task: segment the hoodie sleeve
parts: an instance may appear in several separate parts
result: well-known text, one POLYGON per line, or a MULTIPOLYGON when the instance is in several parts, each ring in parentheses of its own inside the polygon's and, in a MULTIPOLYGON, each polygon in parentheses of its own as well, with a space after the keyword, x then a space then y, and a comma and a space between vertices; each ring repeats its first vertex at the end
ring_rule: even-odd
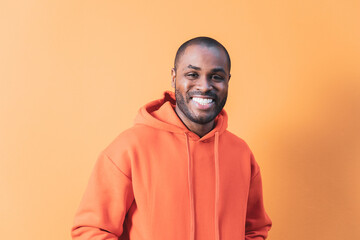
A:
POLYGON ((251 153, 252 175, 250 185, 248 200, 247 208, 246 223, 245 229, 246 233, 245 234, 245 240, 263 240, 267 238, 268 232, 272 226, 272 222, 265 211, 263 203, 262 183, 260 171, 258 164, 254 161, 254 157, 251 153))
POLYGON ((90 179, 75 217, 74 224, 71 231, 72 240, 117 240, 123 232, 123 223, 127 212, 134 199, 131 179, 120 170, 115 164, 106 154, 102 153, 99 157, 92 172, 90 179))

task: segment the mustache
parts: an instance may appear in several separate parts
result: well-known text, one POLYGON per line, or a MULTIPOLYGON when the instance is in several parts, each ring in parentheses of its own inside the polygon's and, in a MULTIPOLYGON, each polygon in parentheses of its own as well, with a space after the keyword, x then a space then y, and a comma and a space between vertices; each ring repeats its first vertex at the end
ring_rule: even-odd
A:
POLYGON ((188 97, 192 97, 196 95, 199 96, 203 96, 212 98, 216 100, 217 100, 217 95, 214 93, 210 91, 206 92, 196 91, 192 91, 194 92, 188 92, 188 97))

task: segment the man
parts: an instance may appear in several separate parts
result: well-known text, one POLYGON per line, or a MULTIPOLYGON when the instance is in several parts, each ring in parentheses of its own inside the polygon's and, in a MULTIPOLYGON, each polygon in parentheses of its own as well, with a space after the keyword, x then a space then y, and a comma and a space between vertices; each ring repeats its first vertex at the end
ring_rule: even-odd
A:
POLYGON ((227 115, 223 108, 227 98, 230 75, 230 58, 226 49, 216 40, 204 36, 186 41, 178 50, 172 72, 172 83, 176 93, 165 92, 164 97, 149 103, 140 109, 134 126, 120 134, 100 155, 93 171, 91 178, 76 216, 72 232, 73 239, 80 240, 90 239, 95 240, 111 239, 150 240, 261 240, 265 239, 272 224, 263 207, 261 177, 259 168, 250 149, 244 141, 226 130, 227 126, 227 115))

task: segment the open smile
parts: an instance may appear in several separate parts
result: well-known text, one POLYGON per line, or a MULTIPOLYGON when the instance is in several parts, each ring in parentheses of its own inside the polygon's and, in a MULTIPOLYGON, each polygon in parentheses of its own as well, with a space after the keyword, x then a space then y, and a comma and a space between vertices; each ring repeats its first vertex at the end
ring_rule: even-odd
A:
POLYGON ((215 100, 213 98, 207 97, 206 97, 195 96, 190 98, 191 101, 197 109, 203 110, 207 110, 214 106, 215 100))
POLYGON ((193 97, 192 100, 202 105, 206 105, 211 103, 214 102, 214 99, 210 98, 203 98, 197 97, 193 97))

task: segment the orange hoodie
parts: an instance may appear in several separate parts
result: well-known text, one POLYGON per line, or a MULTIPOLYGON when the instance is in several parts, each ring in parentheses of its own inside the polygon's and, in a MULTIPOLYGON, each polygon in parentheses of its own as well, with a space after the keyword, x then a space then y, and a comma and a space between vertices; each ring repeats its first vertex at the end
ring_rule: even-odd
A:
POLYGON ((140 109, 134 126, 120 134, 100 155, 95 165, 88 185, 76 215, 71 234, 74 240, 126 240, 245 240, 264 240, 271 226, 271 221, 263 208, 262 187, 260 171, 251 151, 244 141, 226 130, 227 126, 227 114, 223 109, 215 121, 216 125, 213 130, 201 138, 186 128, 174 111, 175 104, 174 93, 165 92, 164 98, 151 102, 140 109))

